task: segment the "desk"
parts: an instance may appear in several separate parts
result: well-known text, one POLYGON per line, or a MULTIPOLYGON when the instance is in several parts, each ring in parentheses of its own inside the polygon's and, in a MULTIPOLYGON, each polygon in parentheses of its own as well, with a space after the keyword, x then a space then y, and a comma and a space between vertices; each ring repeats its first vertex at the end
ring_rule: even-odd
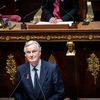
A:
POLYGON ((65 87, 65 96, 68 97, 76 98, 77 97, 86 97, 84 98, 93 97, 100 97, 99 92, 100 94, 100 74, 98 74, 96 81, 96 85, 94 82, 94 77, 92 76, 90 71, 88 71, 88 67, 87 60, 91 55, 93 53, 95 54, 98 59, 100 59, 100 47, 99 49, 100 41, 100 22, 92 22, 88 25, 82 25, 82 22, 80 22, 77 29, 68 29, 66 28, 52 29, 52 27, 49 29, 24 29, 21 30, 20 25, 22 23, 12 23, 17 25, 12 30, 6 29, 0 30, 0 64, 1 68, 0 73, 0 90, 3 91, 7 91, 6 93, 4 92, 0 93, 0 96, 6 97, 5 96, 9 97, 9 92, 10 94, 14 87, 14 86, 10 80, 9 81, 9 76, 6 72, 6 66, 9 53, 10 54, 12 54, 16 63, 16 66, 25 62, 23 50, 24 42, 31 39, 36 40, 40 42, 43 48, 42 49, 42 58, 46 60, 49 60, 50 56, 52 58, 53 55, 54 59, 58 65, 62 76, 64 81, 65 87), (67 41, 73 41, 75 44, 76 55, 72 57, 73 56, 66 56, 67 49, 66 44, 67 41))
POLYGON ((100 39, 100 22, 92 22, 88 25, 82 25, 82 22, 78 24, 78 28, 76 29, 70 29, 60 28, 55 30, 54 28, 53 30, 51 26, 51 29, 27 29, 27 30, 25 29, 21 30, 20 25, 20 23, 17 23, 15 28, 11 30, 7 29, 3 30, 1 28, 0 33, 0 41, 3 42, 8 41, 6 42, 10 42, 19 41, 20 42, 32 39, 34 40, 41 41, 46 42, 44 41, 53 42, 58 42, 71 41, 69 40, 76 41, 99 41, 100 39))

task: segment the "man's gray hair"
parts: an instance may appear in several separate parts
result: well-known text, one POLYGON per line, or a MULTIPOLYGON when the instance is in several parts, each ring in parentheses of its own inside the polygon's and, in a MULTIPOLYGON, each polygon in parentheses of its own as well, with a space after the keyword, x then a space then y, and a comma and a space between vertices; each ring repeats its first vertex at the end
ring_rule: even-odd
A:
POLYGON ((26 48, 31 45, 33 45, 38 46, 36 47, 40 50, 38 51, 41 51, 41 47, 39 43, 37 41, 31 40, 29 42, 28 40, 25 44, 24 48, 24 52, 26 52, 26 48))

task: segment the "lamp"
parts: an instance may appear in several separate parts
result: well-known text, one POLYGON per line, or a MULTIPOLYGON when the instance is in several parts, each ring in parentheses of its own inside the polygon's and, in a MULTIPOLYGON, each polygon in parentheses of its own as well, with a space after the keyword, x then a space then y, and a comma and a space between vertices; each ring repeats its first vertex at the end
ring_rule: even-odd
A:
POLYGON ((0 28, 4 28, 4 22, 2 18, 2 15, 0 13, 0 28))

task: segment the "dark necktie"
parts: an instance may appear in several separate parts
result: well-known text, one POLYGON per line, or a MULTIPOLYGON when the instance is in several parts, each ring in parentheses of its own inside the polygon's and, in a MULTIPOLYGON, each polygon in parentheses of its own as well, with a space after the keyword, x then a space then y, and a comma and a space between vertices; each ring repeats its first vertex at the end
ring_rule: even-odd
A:
MULTIPOLYGON (((39 88, 43 96, 44 100, 46 100, 45 94, 44 93, 39 82, 37 71, 38 69, 37 70, 34 66, 33 70, 35 71, 34 80, 34 86, 35 92, 34 92, 36 97, 38 98, 37 95, 38 97, 39 88)), ((38 99, 37 98, 37 100, 38 100, 38 99)))
POLYGON ((37 70, 39 70, 34 67, 33 70, 35 71, 34 80, 34 87, 36 95, 37 95, 37 94, 39 87, 38 80, 39 82, 38 77, 37 70))

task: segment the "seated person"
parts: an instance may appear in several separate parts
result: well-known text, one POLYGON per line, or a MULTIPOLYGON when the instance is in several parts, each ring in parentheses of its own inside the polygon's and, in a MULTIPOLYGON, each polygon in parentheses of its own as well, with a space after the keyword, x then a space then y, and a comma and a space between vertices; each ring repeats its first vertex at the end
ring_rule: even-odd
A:
POLYGON ((54 0, 43 0, 42 3, 42 8, 43 14, 45 18, 45 20, 51 22, 51 23, 55 23, 63 21, 71 21, 72 19, 72 21, 76 20, 77 13, 78 9, 78 1, 76 0, 56 0, 58 1, 54 0), (57 3, 57 7, 56 5, 57 3))

